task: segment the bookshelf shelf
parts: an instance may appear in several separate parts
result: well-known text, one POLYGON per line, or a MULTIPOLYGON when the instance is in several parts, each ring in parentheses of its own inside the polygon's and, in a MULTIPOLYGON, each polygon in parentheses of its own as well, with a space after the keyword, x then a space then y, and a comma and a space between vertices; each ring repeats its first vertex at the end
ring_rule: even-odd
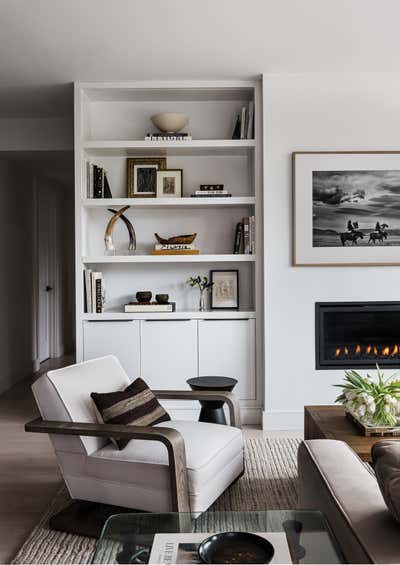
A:
POLYGON ((200 254, 198 255, 137 255, 93 256, 86 256, 82 257, 82 262, 85 264, 97 264, 120 263, 209 263, 228 262, 232 263, 247 262, 256 262, 256 255, 234 254, 200 254))
POLYGON ((256 315, 254 310, 246 311, 223 311, 211 310, 202 312, 198 311, 178 311, 166 313, 125 313, 114 309, 100 314, 89 314, 85 313, 83 316, 83 320, 91 321, 122 320, 156 320, 160 319, 165 320, 191 320, 195 319, 204 320, 210 320, 245 319, 243 320, 254 319, 256 315))
POLYGON ((230 197, 224 198, 222 197, 198 198, 187 197, 166 199, 158 198, 151 199, 147 198, 122 198, 100 199, 82 199, 82 206, 86 208, 106 208, 112 206, 124 206, 128 205, 134 208, 178 208, 185 207, 196 208, 221 206, 226 207, 254 206, 257 203, 255 197, 241 197, 230 197))

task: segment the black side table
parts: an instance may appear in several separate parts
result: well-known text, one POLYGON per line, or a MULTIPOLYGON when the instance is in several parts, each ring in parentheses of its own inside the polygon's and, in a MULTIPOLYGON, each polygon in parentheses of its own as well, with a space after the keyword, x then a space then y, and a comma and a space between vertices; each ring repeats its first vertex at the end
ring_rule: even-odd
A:
MULTIPOLYGON (((238 381, 235 379, 230 377, 210 376, 206 376, 202 377, 189 378, 187 381, 192 390, 228 391, 232 391, 238 381)), ((223 408, 224 402, 222 401, 210 401, 200 401, 201 406, 201 410, 199 418, 199 422, 206 422, 226 425, 226 420, 223 408)))

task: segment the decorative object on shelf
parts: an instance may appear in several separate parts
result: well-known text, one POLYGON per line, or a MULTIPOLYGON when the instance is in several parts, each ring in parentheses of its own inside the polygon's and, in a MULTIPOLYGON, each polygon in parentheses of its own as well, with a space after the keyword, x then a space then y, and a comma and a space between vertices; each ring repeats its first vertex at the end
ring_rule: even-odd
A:
MULTIPOLYGON (((123 214, 119 216, 126 226, 129 234, 129 238, 128 253, 130 255, 135 253, 136 251, 136 234, 133 226, 129 219, 123 214)), ((118 214, 118 211, 114 209, 108 208, 108 211, 114 214, 118 214)))
POLYGON ((159 113, 151 116, 151 120, 155 126, 161 131, 171 135, 175 134, 184 128, 189 122, 189 118, 187 114, 181 113, 159 113))
POLYGON ((86 198, 112 198, 112 195, 107 177, 107 174, 104 168, 98 166, 88 161, 85 161, 85 165, 86 177, 85 181, 86 183, 86 198))
POLYGON ((398 205, 400 178, 400 152, 381 153, 367 152, 296 152, 292 154, 293 192, 293 264, 298 266, 329 265, 399 265, 400 227, 400 209, 398 205))
POLYGON ((176 302, 159 303, 161 302, 131 302, 124 305, 124 309, 125 313, 151 313, 174 312, 176 308, 176 302))
POLYGON ((105 301, 105 286, 103 274, 100 272, 96 272, 89 269, 84 269, 84 309, 86 313, 101 313, 104 311, 105 301))
POLYGON ((198 287, 200 292, 199 301, 199 311, 205 311, 205 296, 206 292, 210 292, 214 283, 210 282, 207 276, 202 277, 199 275, 195 277, 190 277, 188 282, 191 287, 198 287))
POLYGON ((210 275, 212 287, 211 300, 211 309, 239 309, 239 270, 211 270, 210 275))
POLYGON ((244 106, 242 107, 240 112, 237 114, 235 124, 232 135, 232 139, 254 139, 254 102, 250 100, 248 107, 244 106))
POLYGON ((169 295, 167 294, 158 294, 154 297, 156 298, 156 302, 160 304, 164 304, 168 303, 169 299, 169 295))
POLYGON ((344 383, 333 385, 342 389, 342 393, 336 398, 336 402, 342 403, 345 409, 364 429, 380 427, 398 427, 397 431, 400 435, 400 420, 398 416, 400 405, 400 379, 396 378, 397 372, 385 379, 383 373, 377 364, 377 378, 375 379, 368 374, 364 377, 354 370, 349 370, 345 372, 344 383))
POLYGON ((222 184, 200 184, 200 188, 199 186, 200 191, 223 191, 224 189, 224 185, 222 184))
MULTIPOLYGON (((122 208, 114 214, 112 218, 109 221, 106 228, 104 239, 105 243, 106 255, 116 255, 116 250, 113 241, 112 237, 114 228, 117 221, 124 213, 131 206, 127 205, 122 208)), ((133 225, 132 228, 133 230, 133 225)))
POLYGON ((196 197, 229 197, 232 195, 226 190, 224 190, 224 184, 212 184, 210 185, 200 185, 200 189, 195 191, 195 193, 191 196, 196 197))
POLYGON ((237 223, 235 232, 233 250, 233 254, 239 254, 242 249, 243 254, 250 255, 255 254, 255 216, 250 216, 248 217, 244 217, 241 222, 237 223))
POLYGON ((156 172, 156 194, 158 198, 182 197, 183 171, 182 169, 168 169, 164 170, 160 170, 156 172))
POLYGON ((157 170, 166 169, 166 158, 162 157, 147 157, 145 158, 137 157, 127 159, 127 175, 128 183, 127 194, 129 198, 141 198, 156 197, 156 188, 157 170))
POLYGON ((139 291, 137 292, 136 293, 136 298, 139 303, 149 303, 151 300, 152 296, 152 292, 150 291, 139 291))
POLYGON ((159 141, 157 142, 164 141, 192 141, 192 136, 186 133, 173 134, 153 133, 147 133, 145 137, 145 141, 159 141))
POLYGON ((168 238, 163 238, 156 233, 154 234, 159 244, 168 245, 188 245, 193 243, 197 235, 197 233, 184 235, 173 236, 167 239, 168 238))
POLYGON ((193 242, 197 235, 198 234, 194 234, 174 236, 168 239, 162 238, 156 232, 155 236, 158 242, 152 251, 152 255, 199 255, 199 250, 194 246, 193 242))

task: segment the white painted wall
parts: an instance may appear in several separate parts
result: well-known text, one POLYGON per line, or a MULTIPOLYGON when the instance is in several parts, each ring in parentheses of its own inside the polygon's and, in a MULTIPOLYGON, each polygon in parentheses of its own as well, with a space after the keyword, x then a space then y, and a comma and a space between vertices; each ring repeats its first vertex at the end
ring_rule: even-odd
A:
POLYGON ((0 393, 11 387, 14 383, 30 374, 32 366, 33 293, 32 276, 32 233, 33 227, 31 177, 19 164, 0 161, 0 268, 0 393))
POLYGON ((395 267, 291 267, 291 151, 300 150, 400 150, 400 75, 379 73, 357 74, 330 73, 326 74, 268 74, 264 76, 264 126, 265 178, 264 193, 265 258, 266 374, 264 428, 269 429, 302 428, 304 404, 332 404, 337 392, 331 385, 341 379, 342 371, 316 371, 314 353, 314 305, 315 301, 354 300, 400 300, 400 269, 395 267))

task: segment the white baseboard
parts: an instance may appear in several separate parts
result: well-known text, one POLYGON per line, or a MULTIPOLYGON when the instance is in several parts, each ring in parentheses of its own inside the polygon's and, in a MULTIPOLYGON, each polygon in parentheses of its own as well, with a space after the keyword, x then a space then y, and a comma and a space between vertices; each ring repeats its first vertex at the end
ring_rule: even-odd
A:
POLYGON ((304 424, 304 411, 264 411, 262 416, 263 426, 263 430, 277 430, 281 431, 288 430, 303 430, 304 424))

